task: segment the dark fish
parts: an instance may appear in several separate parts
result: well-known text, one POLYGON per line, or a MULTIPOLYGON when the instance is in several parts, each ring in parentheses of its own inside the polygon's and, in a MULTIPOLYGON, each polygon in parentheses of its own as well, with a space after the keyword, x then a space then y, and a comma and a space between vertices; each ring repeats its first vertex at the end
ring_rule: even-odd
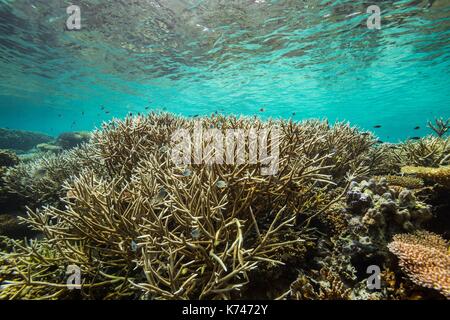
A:
POLYGON ((260 112, 264 112, 264 108, 260 108, 259 110, 260 112))
POLYGON ((82 115, 84 115, 84 111, 82 111, 82 115))
POLYGON ((293 111, 292 116, 295 116, 296 114, 296 112, 294 112, 293 111))
POLYGON ((103 109, 104 111, 104 106, 103 105, 100 106, 102 111, 103 109))
POLYGON ((150 107, 145 107, 145 110, 148 110, 149 108, 150 107))
POLYGON ((62 117, 62 115, 60 114, 58 114, 58 117, 62 117))
POLYGON ((374 128, 381 128, 383 126, 379 125, 375 125, 374 128))
POLYGON ((378 140, 377 143, 381 144, 384 143, 382 140, 378 140))
POLYGON ((411 137, 410 140, 420 140, 421 138, 416 136, 415 137, 411 137))
POLYGON ((195 118, 200 117, 198 116, 200 115, 196 114, 191 117, 195 118))
POLYGON ((109 111, 105 111, 106 114, 109 114, 111 112, 109 111))
POLYGON ((363 132, 362 134, 363 136, 367 136, 371 134, 367 132, 363 132))
POLYGON ((420 126, 417 126, 413 129, 415 130, 419 130, 420 128, 420 126))

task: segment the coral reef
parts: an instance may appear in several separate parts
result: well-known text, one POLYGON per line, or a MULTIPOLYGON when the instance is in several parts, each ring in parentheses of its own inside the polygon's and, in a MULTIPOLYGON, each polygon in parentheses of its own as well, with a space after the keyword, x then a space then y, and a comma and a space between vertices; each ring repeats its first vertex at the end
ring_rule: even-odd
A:
POLYGON ((41 143, 51 142, 54 139, 52 137, 44 134, 28 131, 15 130, 0 128, 0 149, 5 149, 22 150, 24 151, 29 150, 41 143))
POLYGON ((422 231, 418 231, 413 234, 399 234, 394 236, 393 240, 388 246, 389 250, 399 258, 399 264, 403 270, 413 282, 419 285, 437 290, 449 299, 450 297, 450 264, 449 243, 438 235, 430 232, 422 231))
MULTIPOLYGON (((93 133, 89 140, 70 149, 36 156, 4 170, 3 188, 20 199, 28 207, 27 216, 18 218, 40 236, 31 241, 3 239, 0 254, 0 299, 54 299, 75 298, 98 299, 228 299, 244 298, 317 299, 407 299, 415 294, 391 271, 392 261, 387 245, 395 233, 421 229, 432 217, 432 209, 423 195, 428 178, 397 175, 399 167, 387 165, 383 155, 390 154, 389 163, 400 163, 394 158, 401 153, 406 162, 413 158, 399 146, 386 148, 378 144, 374 136, 343 123, 330 124, 326 121, 311 120, 299 122, 215 115, 203 118, 189 119, 165 113, 152 114, 111 121, 93 133), (225 143, 232 150, 220 161, 220 148, 211 146, 212 136, 208 136, 209 129, 224 136, 232 130, 265 132, 263 140, 270 152, 256 161, 247 161, 252 151, 247 142, 250 136, 225 143), (195 148, 202 150, 192 162, 176 162, 173 158, 177 145, 200 128, 207 138, 186 143, 195 156, 195 148), (368 289, 365 282, 367 265, 386 267, 383 280, 386 287, 379 290, 368 289), (75 265, 80 268, 83 279, 81 290, 70 291, 66 285, 66 267, 75 265), (238 152, 243 150, 246 158, 242 161, 238 152), (270 174, 264 174, 270 168, 277 168, 270 174)), ((445 144, 443 138, 426 138, 433 140, 435 156, 422 158, 435 164, 446 160, 439 149, 445 144)))

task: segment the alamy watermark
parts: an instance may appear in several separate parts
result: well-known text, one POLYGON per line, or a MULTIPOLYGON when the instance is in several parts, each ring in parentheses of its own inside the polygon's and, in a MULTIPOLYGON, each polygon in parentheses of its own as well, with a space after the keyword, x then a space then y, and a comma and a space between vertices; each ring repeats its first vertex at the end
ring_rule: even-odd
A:
POLYGON ((69 5, 71 6, 67 7, 66 12, 69 16, 66 21, 66 24, 67 30, 73 31, 71 30, 81 30, 81 10, 79 6, 75 5, 69 5))
POLYGON ((377 290, 381 289, 381 271, 379 266, 377 265, 370 265, 369 267, 368 265, 366 272, 371 275, 368 278, 366 283, 369 290, 377 290))
POLYGON ((69 265, 66 270, 66 275, 68 275, 68 277, 66 283, 68 289, 70 290, 81 289, 81 269, 76 265, 69 265))
POLYGON ((208 165, 215 164, 241 165, 246 163, 249 164, 261 164, 261 175, 274 175, 278 172, 279 164, 279 157, 280 131, 278 127, 274 126, 267 128, 258 129, 254 128, 246 129, 226 129, 224 134, 220 129, 214 128, 204 129, 201 121, 195 121, 193 132, 191 132, 187 129, 178 129, 171 135, 172 145, 171 159, 177 165, 204 164, 208 165))
POLYGON ((367 20, 367 27, 372 30, 375 29, 381 29, 381 10, 379 6, 375 5, 372 5, 367 8, 367 13, 371 14, 367 20))

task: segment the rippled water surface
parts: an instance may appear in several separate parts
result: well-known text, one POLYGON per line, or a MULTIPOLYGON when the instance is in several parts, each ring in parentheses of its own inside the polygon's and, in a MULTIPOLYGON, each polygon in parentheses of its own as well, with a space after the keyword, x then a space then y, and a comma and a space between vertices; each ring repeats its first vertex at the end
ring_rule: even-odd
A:
POLYGON ((207 114, 215 112, 301 119, 313 117, 347 120, 366 129, 381 125, 376 132, 383 140, 392 141, 429 133, 425 127, 427 121, 436 116, 450 117, 450 0, 406 1, 349 1, 189 0, 158 1, 144 0, 111 1, 77 0, 73 1, 53 0, 0 0, 0 126, 43 131, 54 134, 68 130, 88 130, 113 117, 121 117, 130 112, 134 113, 162 109, 186 115, 207 114), (81 31, 66 30, 67 8, 71 2, 81 7, 81 31), (381 30, 367 29, 368 7, 373 3, 381 8, 381 30))

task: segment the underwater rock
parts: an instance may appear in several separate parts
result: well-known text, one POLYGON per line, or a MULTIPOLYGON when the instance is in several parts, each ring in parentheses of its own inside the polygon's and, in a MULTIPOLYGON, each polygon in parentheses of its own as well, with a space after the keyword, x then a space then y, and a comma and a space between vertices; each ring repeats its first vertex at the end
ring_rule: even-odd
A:
POLYGON ((432 218, 431 207, 417 200, 412 191, 404 189, 397 195, 396 191, 389 188, 385 178, 378 179, 380 180, 373 179, 352 185, 352 189, 347 192, 347 203, 348 209, 351 213, 364 214, 361 222, 369 226, 383 226, 387 223, 391 229, 396 224, 400 225, 402 230, 411 230, 419 228, 422 223, 432 218))
POLYGON ((364 193, 358 190, 351 190, 347 192, 347 204, 352 212, 360 214, 364 213, 367 209, 371 207, 372 203, 372 199, 371 199, 370 195, 364 193))
POLYGON ((65 150, 71 149, 89 141, 91 137, 91 133, 87 132, 79 131, 81 132, 67 132, 61 133, 58 137, 55 144, 65 150))
POLYGON ((40 143, 44 143, 52 141, 53 139, 52 137, 45 134, 29 131, 15 130, 0 128, 0 149, 6 149, 21 150, 26 151, 31 149, 40 143))

